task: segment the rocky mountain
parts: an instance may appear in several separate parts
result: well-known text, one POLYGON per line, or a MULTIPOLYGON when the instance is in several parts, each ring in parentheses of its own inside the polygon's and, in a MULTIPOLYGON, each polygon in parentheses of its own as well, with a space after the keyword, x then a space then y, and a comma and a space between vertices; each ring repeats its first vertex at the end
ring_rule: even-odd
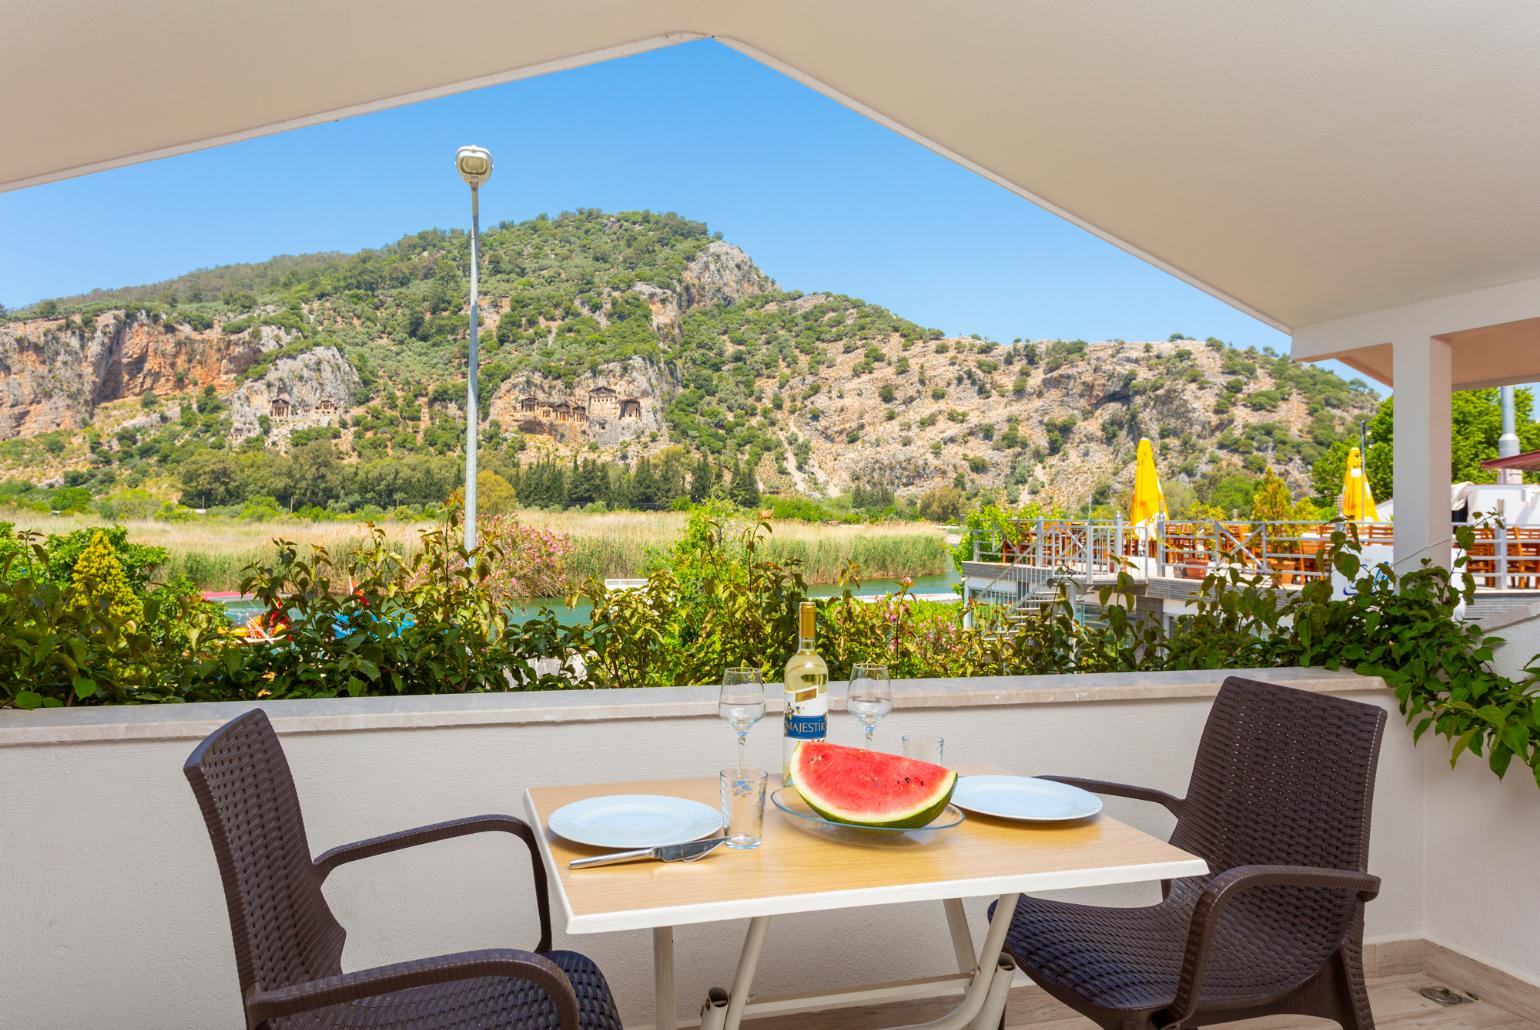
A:
POLYGON ((260 326, 232 336, 160 319, 142 309, 118 309, 90 316, 73 313, 0 325, 0 438, 35 435, 55 429, 81 429, 91 424, 98 405, 147 392, 170 395, 211 384, 228 384, 264 353, 284 345, 285 333, 270 326, 260 326))
MULTIPOLYGON (((996 341, 948 336, 851 297, 784 292, 741 250, 677 215, 581 213, 493 227, 485 233, 480 388, 489 449, 515 463, 597 456, 628 463, 675 446, 754 469, 764 489, 819 495, 879 484, 903 496, 954 483, 1077 507, 1127 485, 1139 436, 1153 438, 1167 480, 1196 482, 1231 470, 1273 468, 1303 490, 1313 460, 1377 401, 1366 389, 1274 354, 1209 341, 996 341)), ((162 283, 45 302, 0 321, 0 478, 170 476, 190 454, 217 450, 257 456, 327 439, 347 463, 456 452, 463 423, 468 245, 463 234, 428 231, 358 255, 307 255, 201 271, 162 283)))
POLYGON ((673 396, 679 386, 657 362, 636 356, 602 365, 568 382, 533 372, 519 373, 502 384, 492 398, 489 419, 502 429, 576 448, 590 443, 606 451, 626 447, 636 441, 666 439, 668 430, 664 414, 665 401, 673 396))
POLYGON ((244 383, 234 391, 230 401, 230 443, 237 444, 254 437, 263 437, 264 444, 284 448, 295 429, 329 427, 340 424, 346 412, 353 409, 362 389, 360 376, 334 346, 319 346, 296 356, 279 358, 262 377, 244 383))

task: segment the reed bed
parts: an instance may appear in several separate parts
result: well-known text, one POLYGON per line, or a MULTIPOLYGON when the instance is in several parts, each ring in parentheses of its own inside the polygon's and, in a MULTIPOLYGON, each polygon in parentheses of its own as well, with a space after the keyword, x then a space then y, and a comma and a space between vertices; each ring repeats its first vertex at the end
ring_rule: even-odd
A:
MULTIPOLYGON (((291 521, 255 522, 210 518, 193 522, 125 521, 130 541, 166 548, 169 558, 163 576, 185 575, 205 591, 237 590, 246 566, 270 559, 276 539, 323 546, 339 557, 361 545, 369 530, 364 523, 291 521)), ((848 561, 858 564, 862 578, 881 579, 944 574, 950 567, 950 556, 942 529, 926 523, 824 524, 774 520, 765 555, 776 560, 798 559, 808 583, 834 583, 848 561)), ((682 512, 636 512, 592 513, 531 510, 518 513, 525 524, 569 535, 574 546, 566 568, 569 583, 643 575, 655 558, 680 536, 688 517, 682 512)), ((0 515, 21 529, 57 534, 106 523, 102 518, 85 515, 50 516, 21 512, 0 515)), ((389 542, 404 554, 416 548, 419 534, 433 524, 422 522, 381 522, 389 542)))
MULTIPOLYGON (((893 579, 944 574, 951 566, 950 553, 939 531, 921 532, 893 527, 886 533, 835 533, 831 531, 824 536, 773 535, 766 547, 767 554, 777 560, 799 559, 805 579, 811 583, 834 583, 848 563, 855 564, 862 579, 893 579)), ((863 530, 870 527, 839 527, 863 530)))

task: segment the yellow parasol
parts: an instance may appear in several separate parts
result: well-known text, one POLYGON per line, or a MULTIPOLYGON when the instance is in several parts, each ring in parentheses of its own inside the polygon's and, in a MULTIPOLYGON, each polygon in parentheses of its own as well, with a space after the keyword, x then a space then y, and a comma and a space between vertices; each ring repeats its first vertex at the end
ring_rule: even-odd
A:
POLYGON ((1153 448, 1148 439, 1140 439, 1137 451, 1134 493, 1131 506, 1130 519, 1135 525, 1153 521, 1156 516, 1166 517, 1167 511, 1154 459, 1153 448))
POLYGON ((1363 471, 1361 453, 1359 447, 1352 447, 1348 454, 1340 507, 1342 516, 1351 521, 1378 522, 1379 517, 1370 486, 1363 471))

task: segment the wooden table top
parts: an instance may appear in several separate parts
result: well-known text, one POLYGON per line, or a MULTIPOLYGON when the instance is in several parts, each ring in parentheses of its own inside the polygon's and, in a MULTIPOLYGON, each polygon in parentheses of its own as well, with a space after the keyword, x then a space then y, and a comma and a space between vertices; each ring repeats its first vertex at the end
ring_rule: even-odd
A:
POLYGON ((580 870, 569 869, 570 860, 606 852, 562 839, 548 830, 545 819, 561 806, 586 798, 619 793, 660 794, 688 798, 719 807, 718 780, 702 778, 527 789, 525 800, 569 933, 604 932, 903 902, 963 898, 1177 878, 1207 873, 1203 860, 1104 814, 1090 820, 1059 824, 1024 824, 969 814, 965 822, 940 841, 923 847, 883 848, 853 846, 816 837, 795 827, 767 798, 762 846, 750 852, 721 849, 697 863, 645 862, 580 870))

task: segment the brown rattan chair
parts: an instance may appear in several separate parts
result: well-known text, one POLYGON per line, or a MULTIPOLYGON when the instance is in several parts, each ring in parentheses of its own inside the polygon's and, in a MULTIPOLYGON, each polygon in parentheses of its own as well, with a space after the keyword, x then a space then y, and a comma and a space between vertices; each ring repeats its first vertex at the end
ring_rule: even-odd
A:
POLYGON ((1372 1030, 1373 1024, 1361 962, 1363 905, 1378 893, 1379 879, 1366 870, 1373 788, 1385 713, 1379 707, 1231 676, 1220 690, 1201 739, 1186 799, 1162 791, 1069 777, 1048 777, 1096 792, 1162 804, 1178 818, 1170 842, 1207 860, 1211 875, 1166 883, 1161 904, 1122 909, 1022 897, 1008 934, 1007 949, 1022 969, 1047 992, 1109 1030, 1188 1028, 1282 1012, 1330 1018, 1349 1030, 1372 1030))
POLYGON ((283 750, 264 712, 257 708, 230 721, 199 744, 183 765, 208 826, 225 891, 247 1027, 274 1030, 294 1028, 515 1028, 537 1030, 622 1030, 606 980, 594 962, 574 952, 550 951, 551 929, 545 872, 530 826, 512 816, 486 815, 435 824, 336 847, 312 859, 295 787, 283 750), (345 933, 322 896, 322 882, 338 865, 417 845, 485 831, 511 832, 529 847, 541 932, 536 950, 485 949, 343 973, 340 962, 345 933))

